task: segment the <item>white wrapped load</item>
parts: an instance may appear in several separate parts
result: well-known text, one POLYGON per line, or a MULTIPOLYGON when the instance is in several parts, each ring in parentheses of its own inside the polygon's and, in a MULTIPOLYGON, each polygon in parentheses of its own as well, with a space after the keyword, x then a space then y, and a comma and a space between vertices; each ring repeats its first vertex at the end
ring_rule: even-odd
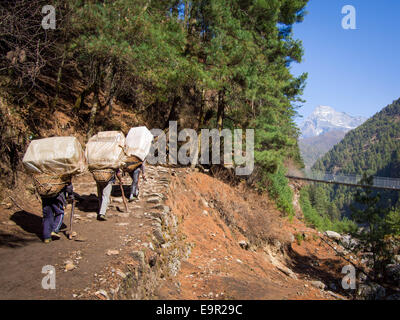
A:
POLYGON ((25 154, 23 160, 23 164, 27 172, 35 176, 43 175, 52 176, 62 176, 79 174, 85 171, 86 167, 86 161, 81 144, 79 142, 76 137, 52 137, 30 141, 31 142, 25 154))
POLYGON ((101 132, 90 138, 87 144, 85 153, 88 163, 88 167, 90 171, 98 170, 111 169, 116 169, 120 167, 123 163, 124 153, 123 149, 125 144, 125 138, 123 133, 119 131, 107 131, 101 132))
POLYGON ((125 153, 127 157, 132 157, 132 156, 136 157, 142 161, 146 158, 150 150, 153 138, 152 133, 144 126, 139 127, 135 127, 130 129, 126 138, 125 153))

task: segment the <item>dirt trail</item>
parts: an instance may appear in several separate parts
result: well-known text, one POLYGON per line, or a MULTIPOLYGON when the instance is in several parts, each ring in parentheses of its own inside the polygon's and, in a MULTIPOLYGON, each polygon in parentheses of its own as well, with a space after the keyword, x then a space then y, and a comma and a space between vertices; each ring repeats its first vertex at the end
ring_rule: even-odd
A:
MULTIPOLYGON (((64 237, 47 245, 43 244, 39 238, 41 230, 40 202, 36 201, 31 207, 27 202, 19 205, 27 211, 16 210, 8 210, 0 215, 1 220, 0 247, 0 299, 72 299, 74 294, 78 296, 90 292, 87 288, 92 288, 95 284, 104 281, 100 274, 119 256, 128 253, 139 243, 146 243, 153 230, 152 219, 144 213, 161 200, 153 199, 152 203, 146 202, 150 198, 157 198, 157 193, 161 195, 166 192, 167 185, 159 180, 168 175, 165 169, 156 168, 148 166, 147 173, 147 182, 141 181, 141 197, 139 201, 129 203, 130 214, 125 214, 120 190, 118 185, 114 185, 112 195, 113 200, 107 212, 108 221, 99 221, 96 218, 97 202, 95 182, 89 173, 76 178, 73 182, 75 192, 82 197, 77 202, 73 227, 80 238, 86 239, 85 242, 71 241, 64 237), (56 269, 56 290, 44 290, 41 286, 42 278, 46 275, 41 273, 44 265, 53 265, 56 269), (72 260, 77 269, 66 272, 64 270, 66 260, 72 260)), ((129 194, 130 177, 124 177, 125 194, 129 194)), ((67 206, 64 222, 69 228, 70 204, 67 206)))
MULTIPOLYGON (((287 222, 267 198, 251 192, 245 187, 239 186, 234 188, 212 177, 185 168, 177 169, 147 166, 147 182, 141 181, 141 197, 139 201, 129 203, 130 215, 123 212, 124 207, 118 184, 113 187, 112 200, 105 222, 96 220, 97 200, 95 183, 90 174, 77 177, 73 182, 75 192, 80 195, 75 214, 74 230, 85 242, 70 241, 65 237, 46 245, 41 242, 41 204, 39 200, 23 201, 21 195, 14 197, 24 210, 18 209, 15 205, 0 209, 0 299, 276 299, 335 299, 335 295, 312 286, 311 280, 322 280, 326 283, 340 281, 340 267, 344 264, 327 245, 318 240, 318 232, 305 227, 301 221, 287 222), (45 290, 40 286, 44 276, 41 272, 44 265, 53 265, 56 269, 56 290, 45 290), (306 235, 307 241, 297 244, 293 236, 299 232, 306 235), (67 259, 77 267, 70 271, 64 271, 67 259)), ((129 192, 130 177, 124 177, 125 195, 129 192)), ((63 222, 69 227, 70 204, 63 222)))

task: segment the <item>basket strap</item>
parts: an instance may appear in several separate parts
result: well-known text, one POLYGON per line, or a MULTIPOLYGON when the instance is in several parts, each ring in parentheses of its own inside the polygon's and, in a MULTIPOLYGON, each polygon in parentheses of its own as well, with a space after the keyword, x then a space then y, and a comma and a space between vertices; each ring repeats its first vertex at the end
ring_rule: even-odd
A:
POLYGON ((32 177, 35 181, 40 187, 45 188, 45 186, 38 181, 39 180, 34 177, 36 176, 32 176, 32 177))

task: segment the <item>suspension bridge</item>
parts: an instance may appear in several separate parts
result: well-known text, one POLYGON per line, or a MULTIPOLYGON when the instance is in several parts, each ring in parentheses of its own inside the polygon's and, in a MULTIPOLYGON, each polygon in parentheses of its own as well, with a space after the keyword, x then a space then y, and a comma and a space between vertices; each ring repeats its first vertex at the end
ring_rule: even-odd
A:
MULTIPOLYGON (((310 170, 291 170, 289 169, 286 175, 287 178, 295 180, 303 180, 308 181, 325 183, 332 184, 336 184, 348 186, 359 187, 366 187, 366 185, 360 182, 364 176, 359 175, 339 174, 334 174, 325 172, 310 170)), ((400 178, 380 177, 375 177, 374 175, 372 185, 368 185, 368 187, 376 189, 395 190, 400 191, 400 178)))

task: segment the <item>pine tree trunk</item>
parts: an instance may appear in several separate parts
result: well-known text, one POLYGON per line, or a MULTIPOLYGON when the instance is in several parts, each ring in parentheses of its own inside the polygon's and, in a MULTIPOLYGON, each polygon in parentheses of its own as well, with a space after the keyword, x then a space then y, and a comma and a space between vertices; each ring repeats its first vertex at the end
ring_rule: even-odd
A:
POLYGON ((114 66, 113 67, 112 65, 111 70, 108 76, 111 80, 110 81, 107 97, 107 99, 105 105, 106 110, 108 118, 109 116, 110 118, 112 114, 114 95, 115 97, 116 91, 116 83, 115 79, 116 74, 116 70, 114 66))
POLYGON ((169 127, 169 122, 172 121, 176 121, 178 120, 178 116, 176 110, 177 110, 177 106, 179 102, 179 97, 175 97, 173 100, 171 109, 170 110, 168 118, 164 126, 164 130, 165 129, 169 127))
POLYGON ((197 141, 195 155, 193 161, 191 165, 191 168, 195 168, 198 163, 199 157, 199 155, 201 151, 201 129, 204 124, 205 115, 204 111, 205 103, 205 91, 203 88, 201 95, 200 111, 199 116, 197 131, 199 132, 198 135, 198 139, 197 141))
POLYGON ((92 107, 89 120, 88 130, 87 135, 87 139, 89 139, 92 135, 93 130, 96 116, 100 103, 98 95, 98 91, 97 88, 94 92, 93 101, 92 107))
POLYGON ((81 109, 83 107, 84 99, 92 92, 93 92, 94 85, 92 84, 90 85, 82 91, 83 92, 79 95, 74 104, 74 109, 77 110, 81 109))
POLYGON ((188 27, 189 10, 189 0, 185 0, 184 18, 184 29, 187 29, 188 27))
POLYGON ((225 108, 225 88, 221 90, 220 90, 218 94, 218 101, 217 120, 217 127, 220 132, 221 132, 223 128, 223 124, 225 108))
POLYGON ((96 115, 98 110, 101 105, 100 103, 99 96, 101 77, 101 67, 99 62, 98 61, 95 65, 94 72, 94 79, 93 88, 94 86, 93 94, 94 92, 92 107, 89 120, 87 136, 88 140, 91 137, 93 130, 95 122, 96 115))
POLYGON ((58 100, 61 82, 62 73, 62 69, 63 69, 66 57, 67 48, 65 44, 64 47, 62 58, 62 61, 60 66, 58 70, 57 76, 56 89, 56 94, 52 102, 51 109, 54 110, 57 104, 58 100))

